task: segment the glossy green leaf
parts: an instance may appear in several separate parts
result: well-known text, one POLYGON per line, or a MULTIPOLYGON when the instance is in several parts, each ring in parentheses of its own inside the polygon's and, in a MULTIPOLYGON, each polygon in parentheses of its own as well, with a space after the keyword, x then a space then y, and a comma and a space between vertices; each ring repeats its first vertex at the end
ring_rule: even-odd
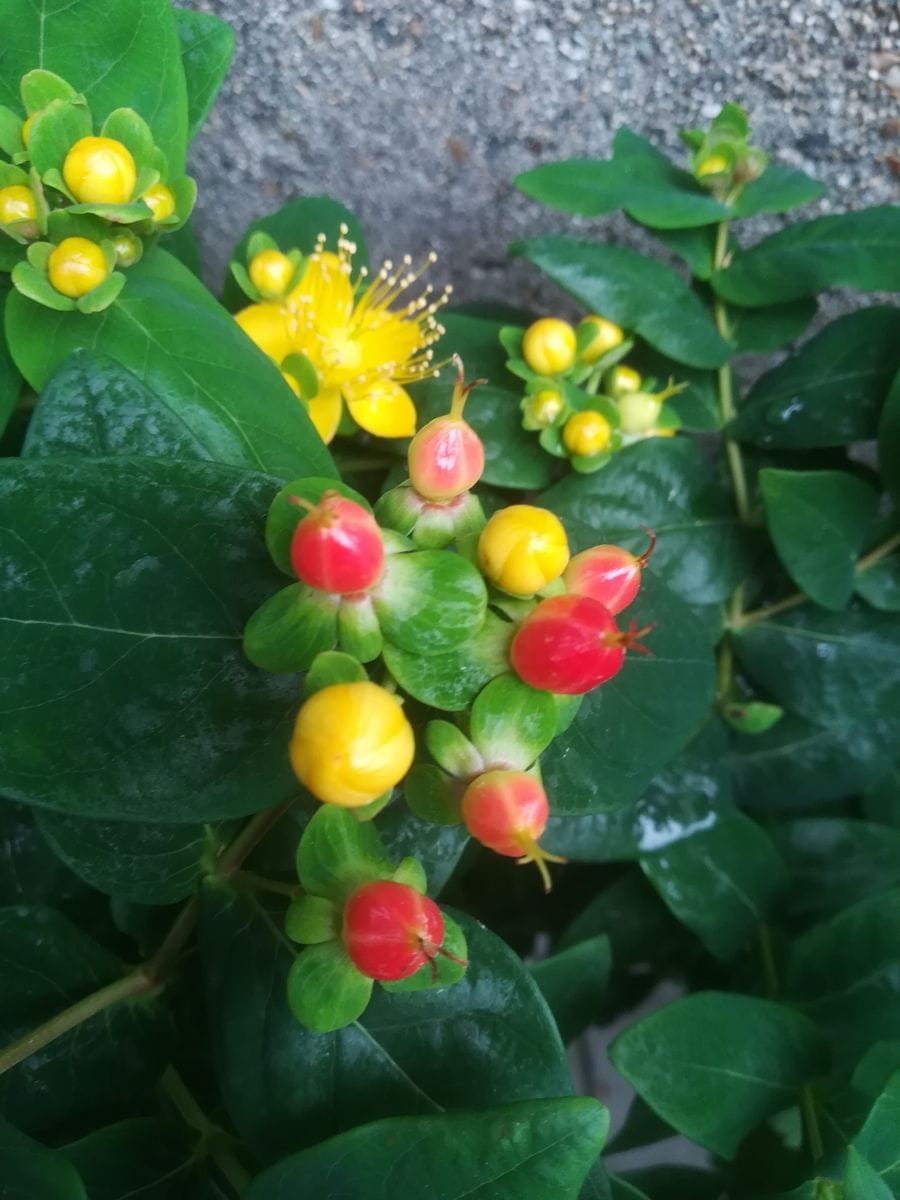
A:
POLYGON ((551 694, 533 689, 509 672, 490 682, 476 698, 471 710, 470 727, 472 741, 487 765, 522 770, 530 766, 551 742, 558 729, 557 706, 551 694))
POLYGON ((371 822, 360 822, 348 810, 329 805, 321 805, 306 827, 297 851, 297 875, 306 893, 327 898, 342 904, 355 889, 365 883, 390 878, 393 868, 387 857, 375 827, 371 822))
POLYGON ((89 1200, 84 1184, 78 1173, 64 1155, 39 1144, 26 1136, 0 1117, 0 1196, 5 1200, 89 1200))
POLYGON ((878 429, 878 445, 880 470, 885 483, 893 495, 895 502, 900 502, 900 371, 898 371, 888 389, 878 429))
POLYGON ((867 539, 878 510, 878 494, 871 486, 846 471, 796 471, 768 468, 759 472, 759 482, 765 507, 768 529, 781 562, 801 590, 822 607, 839 610, 846 606, 854 589, 856 560, 867 539))
POLYGON ((587 479, 565 479, 543 494, 540 502, 560 516, 567 528, 573 552, 603 542, 622 545, 636 553, 646 548, 647 536, 641 527, 648 526, 656 532, 658 540, 651 561, 652 571, 690 604, 711 604, 725 601, 750 566, 751 561, 729 496, 716 478, 695 441, 685 438, 655 438, 621 451, 603 471, 587 479))
POLYGON ((816 315, 818 308, 817 301, 811 297, 755 309, 732 306, 728 310, 729 327, 740 352, 770 352, 780 349, 796 340, 804 331, 816 315))
POLYGON ((187 144, 187 94, 173 12, 168 0, 138 0, 126 7, 113 0, 79 0, 78 4, 38 10, 26 0, 11 0, 3 15, 16 36, 5 39, 0 54, 0 102, 19 110, 18 84, 21 76, 35 67, 48 69, 63 77, 88 99, 95 121, 101 124, 109 112, 126 102, 152 123, 155 140, 168 157, 171 170, 177 175, 183 169, 187 144))
POLYGON ((441 654, 456 647, 481 628, 485 618, 487 595, 483 578, 468 560, 452 552, 439 550, 426 550, 388 556, 382 577, 371 590, 375 611, 385 639, 406 652, 424 656, 441 654))
POLYGON ((653 346, 677 362, 697 367, 718 367, 727 361, 734 348, 720 337, 711 317, 700 300, 673 270, 624 247, 603 245, 558 235, 548 235, 513 243, 510 252, 526 257, 589 310, 599 312, 629 331, 637 333, 653 346))
POLYGON ((900 1127, 900 1071, 891 1075, 868 1115, 862 1127, 853 1140, 853 1148, 864 1157, 889 1189, 888 1194, 895 1196, 900 1188, 900 1143, 897 1138, 900 1127))
POLYGON ((532 973, 553 1014, 563 1040, 568 1043, 590 1025, 599 1022, 602 1004, 612 967, 612 953, 609 938, 605 935, 597 935, 557 952, 531 967, 532 973))
POLYGON ((862 900, 826 922, 814 927, 794 942, 788 963, 786 990, 795 1003, 831 1036, 836 1066, 852 1066, 874 1040, 900 1039, 900 887, 862 900))
POLYGON ((377 988, 361 1021, 329 1036, 304 1031, 288 1009, 284 985, 292 957, 254 898, 217 886, 206 890, 201 935, 214 1061, 225 1102, 238 1131, 268 1159, 377 1117, 426 1114, 569 1093, 571 1088, 563 1048, 550 1013, 518 956, 480 925, 455 913, 468 941, 470 965, 463 980, 450 988, 399 995, 377 988))
POLYGON ((680 1133, 722 1157, 732 1159, 744 1137, 766 1117, 795 1103, 798 1089, 821 1070, 825 1060, 823 1042, 810 1020, 784 1005, 752 997, 719 992, 699 992, 677 1000, 639 1020, 616 1039, 610 1050, 611 1060, 644 1100, 680 1133))
POLYGON ((780 213, 810 203, 826 194, 827 188, 821 183, 800 170, 772 163, 767 166, 760 176, 744 185, 731 207, 735 217, 744 218, 768 212, 780 213))
MULTIPOLYGON (((13 361, 6 343, 5 337, 0 327, 0 436, 2 434, 14 410, 22 388, 22 379, 13 361)), ((3 313, 6 297, 4 293, 0 290, 0 326, 2 328, 3 313)))
POLYGON ((783 449, 835 446, 875 437, 884 399, 900 365, 900 311, 894 307, 875 306, 836 319, 782 363, 758 379, 742 403, 732 429, 737 439, 761 446, 783 449))
POLYGON ((786 902, 791 914, 814 920, 830 915, 877 892, 900 886, 900 830, 872 822, 840 817, 818 816, 786 821, 773 827, 774 839, 789 868, 791 887, 786 902))
POLYGON ((329 1033, 351 1024, 361 1016, 369 1002, 373 988, 373 981, 361 973, 351 961, 341 939, 306 947, 296 958, 289 971, 287 981, 288 1004, 294 1016, 307 1029, 321 1033, 329 1033))
POLYGON ((7 569, 0 624, 4 679, 0 687, 6 735, 0 755, 0 789, 13 798, 84 816, 191 823, 238 815, 296 794, 284 747, 297 702, 296 683, 253 670, 243 657, 240 633, 248 615, 279 582, 262 543, 262 525, 272 480, 212 464, 117 458, 102 460, 0 460, 0 524, 6 527, 1 553, 7 569))
POLYGON ((134 373, 214 460, 266 471, 287 480, 301 475, 329 475, 333 470, 330 457, 303 410, 273 364, 250 341, 187 268, 162 250, 153 250, 128 272, 127 288, 102 316, 54 313, 12 293, 6 304, 6 335, 16 364, 36 391, 41 389, 55 370, 75 349, 101 347, 103 352, 134 373))
POLYGON ((212 14, 175 8, 176 24, 187 88, 188 126, 187 134, 189 142, 199 132, 213 104, 230 65, 235 46, 235 33, 227 22, 212 14))
POLYGON ((863 798, 864 811, 867 818, 900 828, 900 765, 894 763, 884 771, 867 791, 863 798))
POLYGON ((893 1200, 895 1193, 891 1190, 872 1166, 852 1144, 847 1151, 844 1174, 844 1189, 846 1200, 893 1200))
POLYGON ((900 612, 900 555, 895 554, 876 562, 855 574, 854 585, 856 593, 875 609, 885 612, 900 612))
POLYGON ((43 903, 64 906, 66 902, 81 895, 87 890, 84 884, 62 863, 41 832, 35 820, 33 810, 7 800, 0 800, 0 905, 14 905, 22 903, 43 903))
POLYGON ((391 861, 396 861, 413 854, 425 870, 430 897, 438 896, 452 875, 469 840, 469 835, 463 826, 438 828, 419 819, 402 803, 397 802, 390 805, 378 819, 378 829, 391 861))
MULTIPOLYGON (((0 1098, 0 1112, 31 1133, 62 1123, 130 1104, 152 1085, 164 1065, 166 1023, 158 1000, 138 995, 88 1019, 6 1072, 0 1098)), ((0 1042, 6 1045, 103 986, 127 975, 129 968, 114 955, 89 939, 59 913, 50 908, 22 906, 0 909, 0 960, 3 964, 3 988, 0 994, 0 1042)))
POLYGON ((100 1128, 63 1147, 60 1153, 76 1167, 87 1188, 90 1200, 212 1200, 216 1193, 205 1190, 203 1182, 208 1170, 199 1136, 182 1124, 161 1118, 147 1117, 126 1120, 100 1128))
POLYGON ((900 206, 883 205, 857 211, 822 217, 806 222, 798 222, 768 237, 734 258, 730 266, 713 274, 712 285, 724 299, 746 306, 761 306, 813 295, 829 288, 843 286, 865 291, 890 290, 895 287, 900 267, 900 206))
POLYGON ((391 1200, 399 1194, 420 1195, 426 1186, 429 1200, 460 1200, 481 1196, 495 1200, 574 1200, 592 1163, 599 1153, 609 1124, 605 1109, 595 1100, 583 1097, 508 1105, 476 1114, 446 1114, 376 1121, 276 1163, 256 1179, 245 1194, 246 1200, 292 1200, 301 1195, 323 1200, 391 1200))

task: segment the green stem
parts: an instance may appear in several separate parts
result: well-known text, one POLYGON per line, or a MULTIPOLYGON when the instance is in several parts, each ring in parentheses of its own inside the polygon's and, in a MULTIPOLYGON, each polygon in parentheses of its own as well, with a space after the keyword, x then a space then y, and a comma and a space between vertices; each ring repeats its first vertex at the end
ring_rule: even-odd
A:
POLYGON ((810 1085, 806 1084, 801 1088, 800 1097, 800 1103, 807 1143, 811 1159, 815 1164, 824 1156, 824 1147, 815 1106, 814 1094, 810 1085))
POLYGON ((249 871, 239 870, 233 873, 232 878, 239 883, 243 883, 256 890, 277 894, 292 898, 299 894, 300 890, 299 886, 271 879, 249 871))
POLYGON ((232 1139, 219 1127, 210 1121, 189 1090, 179 1073, 170 1065, 164 1073, 160 1083, 160 1089, 172 1104, 184 1122, 200 1134, 208 1154, 232 1188, 239 1196, 249 1185, 252 1178, 235 1154, 231 1146, 232 1139))
MULTIPOLYGON (((723 439, 732 482, 738 516, 742 523, 747 523, 749 518, 749 501, 745 470, 740 445, 726 434, 723 439)), ((726 364, 718 369, 719 416, 724 428, 737 416, 734 401, 733 378, 730 366, 726 364)), ((723 221, 718 224, 714 253, 714 270, 720 270, 726 263, 729 222, 723 221)), ((714 316, 718 332, 723 339, 730 340, 731 332, 726 305, 717 294, 714 301, 714 316)))

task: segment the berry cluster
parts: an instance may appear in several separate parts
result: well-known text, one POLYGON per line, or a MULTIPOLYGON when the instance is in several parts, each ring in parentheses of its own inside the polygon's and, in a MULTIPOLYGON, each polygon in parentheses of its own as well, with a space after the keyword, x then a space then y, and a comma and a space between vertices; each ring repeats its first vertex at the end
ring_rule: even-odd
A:
POLYGON ((605 465, 615 451, 642 438, 673 435, 681 423, 676 412, 664 403, 684 387, 671 382, 658 391, 654 379, 643 379, 639 372, 621 361, 633 347, 633 342, 618 325, 596 314, 590 314, 576 327, 557 317, 542 317, 525 329, 505 327, 500 338, 508 354, 507 368, 525 381, 526 389, 521 404, 523 428, 539 432, 540 444, 549 454, 568 460, 578 472, 590 473, 605 465))
POLYGON ((155 144, 149 127, 134 110, 123 108, 109 114, 97 135, 85 97, 54 73, 38 69, 23 75, 20 90, 25 118, 8 109, 0 110, 0 149, 13 161, 0 163, 0 232, 22 247, 22 259, 12 267, 12 282, 19 291, 42 305, 62 311, 97 312, 109 306, 126 282, 119 268, 130 268, 141 258, 145 243, 163 233, 174 232, 188 219, 195 199, 195 184, 186 177, 171 180, 166 156, 155 144))

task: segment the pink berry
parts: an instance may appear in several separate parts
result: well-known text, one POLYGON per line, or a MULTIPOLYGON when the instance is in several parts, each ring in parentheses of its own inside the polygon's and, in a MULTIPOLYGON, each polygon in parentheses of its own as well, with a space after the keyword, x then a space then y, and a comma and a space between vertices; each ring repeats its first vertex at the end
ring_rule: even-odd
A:
POLYGON ((413 487, 422 497, 432 502, 446 502, 471 489, 479 480, 484 468, 484 447, 477 433, 463 418, 462 413, 468 394, 478 382, 465 385, 461 360, 457 360, 458 378, 453 393, 450 414, 432 419, 415 435, 408 449, 408 468, 413 487))
POLYGON ((552 889, 546 862, 565 862, 561 857, 547 853, 537 843, 544 831, 549 814, 549 806, 545 790, 538 779, 524 771, 498 769, 487 772, 473 780, 466 789, 461 802, 463 820, 468 831, 481 844, 503 856, 517 858, 521 864, 533 862, 538 866, 547 892, 552 889))
POLYGON ((299 579, 311 587, 334 594, 350 594, 366 590, 375 584, 381 576, 384 560, 384 549, 380 530, 373 516, 359 504, 333 491, 325 493, 298 524, 292 538, 290 554, 293 567, 299 579))
POLYGON ((391 881, 378 881, 362 886, 352 893, 345 907, 343 921, 343 938, 350 958, 360 971, 371 978, 384 981, 399 980, 410 976, 439 953, 444 937, 444 922, 439 908, 434 902, 407 885, 391 881))
POLYGON ((564 581, 569 592, 590 597, 601 602, 614 616, 622 611, 635 599, 640 587, 642 570, 647 564, 656 542, 656 536, 651 530, 646 529, 651 541, 647 549, 639 557, 624 548, 612 545, 601 545, 590 548, 574 556, 570 561, 564 575, 564 581))

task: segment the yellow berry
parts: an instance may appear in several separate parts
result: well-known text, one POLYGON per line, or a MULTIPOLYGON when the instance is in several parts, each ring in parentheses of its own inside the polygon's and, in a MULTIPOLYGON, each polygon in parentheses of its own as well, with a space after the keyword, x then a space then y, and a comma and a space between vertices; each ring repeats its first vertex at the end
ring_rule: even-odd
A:
POLYGON ((107 203, 119 204, 128 202, 132 197, 136 181, 136 169, 134 160, 129 150, 118 140, 102 137, 84 137, 74 144, 66 156, 63 166, 63 177, 67 187, 77 201, 90 204, 107 203))
POLYGON ((642 392, 634 392, 622 396, 618 401, 621 432, 628 434, 638 434, 645 433, 653 429, 660 414, 662 403, 658 396, 642 392))
POLYGON ((249 263, 249 274, 251 281, 261 295, 266 298, 280 297, 286 292, 295 272, 295 267, 288 256, 275 249, 266 249, 256 254, 249 263))
POLYGON ((501 509, 491 517, 481 534, 478 545, 479 564, 485 576, 499 588, 513 595, 530 596, 558 578, 564 570, 569 560, 569 549, 564 528, 554 514, 542 508, 521 504, 501 509))
POLYGON ((397 698, 374 682, 360 681, 333 685, 313 694, 300 708, 290 746, 290 760, 295 773, 303 785, 322 802, 350 808, 366 805, 394 787, 410 769, 414 754, 414 737, 412 729, 397 698))
POLYGON ((62 240, 50 253, 47 264, 49 282, 59 293, 71 298, 78 298, 93 290, 108 278, 109 271, 103 251, 98 244, 82 237, 70 237, 62 240))
POLYGON ((676 433, 675 429, 671 427, 658 427, 650 431, 650 436, 659 437, 674 437, 676 433))
POLYGON ((27 148, 29 143, 30 131, 35 114, 28 115, 23 123, 20 134, 23 145, 27 148))
POLYGON ((569 323, 557 318, 541 318, 528 327, 524 335, 522 347, 523 355, 528 366, 539 375, 554 375, 568 370, 575 362, 576 340, 575 330, 569 323))
POLYGON ((607 391, 616 398, 625 394, 638 391, 642 383, 642 377, 636 370, 625 365, 618 365, 612 368, 607 379, 607 391))
POLYGON ((159 223, 173 214, 176 208, 174 193, 164 184, 157 182, 145 191, 141 197, 144 203, 150 208, 153 221, 159 223))
POLYGON ((586 410, 574 414, 567 420, 562 433, 562 440, 569 453, 581 457, 594 456, 608 448, 611 437, 611 427, 606 417, 600 412, 593 410, 586 410))
POLYGON ((695 173, 698 178, 713 174, 726 173, 729 169, 729 164, 726 158, 720 154, 711 154, 701 161, 696 167, 695 173))
POLYGON ((293 344, 291 339, 287 313, 280 305, 269 303, 250 304, 235 315, 238 324, 257 346, 278 365, 293 351, 293 344))
POLYGON ((0 188, 0 224, 11 224, 18 221, 36 219, 37 211, 34 195, 29 187, 19 184, 0 188))
POLYGON ((610 350, 620 345, 624 340, 624 332, 619 326, 596 314, 590 314, 581 322, 580 329, 589 323, 597 330, 591 340, 581 352, 581 361, 586 364, 591 364, 595 362, 610 350))
POLYGON ((547 426, 553 423, 563 410, 564 402, 561 394, 557 389, 545 388, 535 393, 529 398, 528 405, 530 415, 534 422, 542 426, 547 426))

